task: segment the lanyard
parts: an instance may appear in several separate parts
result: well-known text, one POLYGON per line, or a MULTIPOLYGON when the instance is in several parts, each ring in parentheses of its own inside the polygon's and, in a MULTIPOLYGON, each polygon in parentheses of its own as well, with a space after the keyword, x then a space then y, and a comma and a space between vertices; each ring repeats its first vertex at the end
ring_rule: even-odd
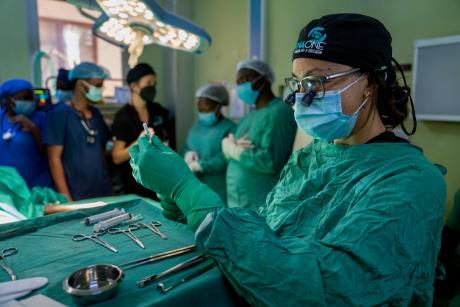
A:
POLYGON ((86 132, 87 136, 86 135, 86 140, 88 144, 94 144, 96 141, 97 130, 95 129, 94 128, 90 120, 86 118, 85 117, 82 112, 81 112, 75 108, 72 103, 72 106, 76 112, 76 113, 80 120, 80 122, 82 126, 86 132))
POLYGON ((16 132, 20 130, 21 126, 18 124, 14 125, 14 123, 11 128, 10 126, 6 132, 3 127, 4 125, 5 116, 6 112, 4 113, 3 113, 1 118, 0 119, 1 123, 0 128, 0 133, 3 140, 8 141, 12 139, 16 133, 16 132))
POLYGON ((83 118, 80 118, 80 122, 87 133, 87 134, 91 136, 95 136, 97 134, 95 129, 93 129, 91 122, 83 118))

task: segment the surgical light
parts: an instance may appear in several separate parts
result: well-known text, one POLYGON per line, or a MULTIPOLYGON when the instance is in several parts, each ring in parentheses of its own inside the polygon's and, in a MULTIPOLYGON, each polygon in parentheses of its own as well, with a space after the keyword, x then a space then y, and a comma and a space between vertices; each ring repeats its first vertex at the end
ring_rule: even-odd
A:
POLYGON ((174 49, 200 54, 211 42, 211 38, 207 32, 193 23, 187 20, 173 14, 165 10, 153 0, 95 0, 104 13, 97 19, 93 27, 93 32, 99 37, 105 40, 122 47, 127 47, 130 54, 129 65, 132 67, 136 64, 143 51, 144 45, 153 44, 157 44, 174 49))

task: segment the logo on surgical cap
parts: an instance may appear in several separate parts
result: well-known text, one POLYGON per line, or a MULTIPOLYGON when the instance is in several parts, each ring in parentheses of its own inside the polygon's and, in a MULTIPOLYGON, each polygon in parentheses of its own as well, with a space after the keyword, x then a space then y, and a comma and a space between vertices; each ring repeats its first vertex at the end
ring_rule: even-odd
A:
POLYGON ((326 30, 322 27, 315 27, 309 31, 307 36, 309 40, 302 40, 297 42, 294 52, 294 54, 301 53, 309 53, 322 54, 326 44, 326 40, 327 34, 322 32, 326 30))

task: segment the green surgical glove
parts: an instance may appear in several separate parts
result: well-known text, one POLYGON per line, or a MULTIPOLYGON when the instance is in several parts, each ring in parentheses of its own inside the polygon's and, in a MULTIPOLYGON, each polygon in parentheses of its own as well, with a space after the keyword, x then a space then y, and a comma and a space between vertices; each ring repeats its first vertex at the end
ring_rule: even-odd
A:
POLYGON ((153 136, 150 143, 147 136, 141 136, 138 140, 138 144, 130 148, 129 152, 131 156, 130 164, 133 170, 133 175, 137 182, 150 189, 169 198, 174 201, 173 193, 176 191, 179 185, 183 184, 189 180, 193 180, 195 177, 183 159, 174 151, 162 143, 158 136, 153 136))
POLYGON ((30 201, 35 204, 45 205, 52 204, 63 204, 68 202, 67 198, 63 195, 54 191, 54 190, 44 187, 35 187, 31 190, 31 194, 30 201))
POLYGON ((177 205, 172 200, 165 196, 160 194, 156 194, 160 200, 160 204, 163 210, 163 215, 167 218, 171 220, 176 221, 183 223, 186 223, 186 219, 183 213, 177 205))
POLYGON ((197 228, 206 214, 215 208, 219 208, 225 206, 219 196, 215 193, 206 185, 200 182, 193 174, 183 159, 171 149, 163 144, 157 136, 153 136, 150 143, 147 136, 143 136, 138 139, 138 143, 130 148, 129 152, 131 156, 130 164, 133 170, 133 175, 136 181, 146 187, 168 198, 168 202, 175 202, 187 219, 188 224, 194 229, 197 228))

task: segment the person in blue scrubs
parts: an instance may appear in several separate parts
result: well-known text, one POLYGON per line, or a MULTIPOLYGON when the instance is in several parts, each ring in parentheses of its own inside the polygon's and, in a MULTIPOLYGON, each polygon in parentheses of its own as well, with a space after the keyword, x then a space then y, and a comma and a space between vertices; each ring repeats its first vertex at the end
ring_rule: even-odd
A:
POLYGON ((0 98, 2 106, 0 110, 0 165, 14 167, 25 181, 30 189, 37 186, 44 187, 54 187, 50 174, 44 147, 42 143, 42 135, 45 123, 46 117, 45 113, 36 109, 36 104, 33 99, 33 87, 31 83, 25 80, 19 79, 12 79, 4 82, 0 87, 0 98))
POLYGON ((63 104, 58 108, 53 108, 48 115, 46 130, 45 142, 48 146, 48 152, 50 168, 57 190, 68 197, 70 201, 111 195, 111 185, 104 156, 106 144, 110 137, 109 130, 100 112, 94 105, 102 100, 102 87, 105 79, 109 77, 108 72, 103 68, 93 63, 83 62, 69 72, 69 79, 72 83, 73 89, 73 98, 68 104, 63 104))

